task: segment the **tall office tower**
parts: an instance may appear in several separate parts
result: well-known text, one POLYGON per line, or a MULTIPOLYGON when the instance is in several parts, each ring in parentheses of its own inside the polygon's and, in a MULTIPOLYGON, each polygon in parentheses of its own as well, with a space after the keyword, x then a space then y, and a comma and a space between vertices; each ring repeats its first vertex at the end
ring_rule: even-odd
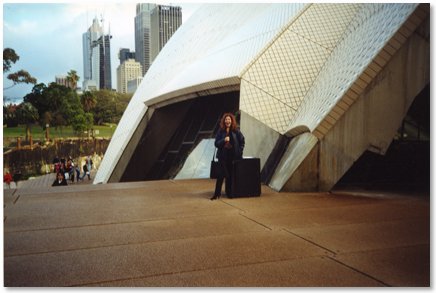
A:
POLYGON ((147 72, 152 62, 169 39, 182 23, 182 12, 181 7, 168 6, 144 3, 141 3, 136 5, 135 28, 135 47, 136 61, 141 63, 143 71, 143 76, 147 72))
POLYGON ((143 3, 139 3, 136 5, 135 28, 135 60, 142 65, 142 75, 144 75, 147 71, 150 66, 150 13, 156 6, 155 4, 143 3))
POLYGON ((121 93, 127 93, 128 91, 128 82, 131 80, 137 79, 138 77, 142 77, 142 68, 141 64, 133 59, 128 59, 118 66, 117 71, 117 91, 121 93))
POLYGON ((94 18, 93 23, 89 29, 82 35, 83 49, 84 75, 83 80, 83 90, 102 89, 112 89, 111 80, 111 72, 110 49, 110 39, 113 37, 109 34, 105 35, 102 27, 97 18, 94 18))
POLYGON ((125 61, 129 59, 135 59, 135 52, 130 52, 130 49, 126 48, 121 48, 119 51, 118 57, 120 61, 120 65, 121 64, 125 61))
POLYGON ((100 89, 112 89, 111 67, 110 50, 110 40, 112 37, 110 34, 102 36, 99 40, 100 40, 99 44, 100 54, 100 89))
POLYGON ((182 23, 182 11, 181 7, 175 6, 157 5, 151 12, 150 20, 151 26, 150 42, 151 46, 150 55, 150 63, 152 63, 158 54, 167 42, 176 31, 180 27, 182 23))
POLYGON ((92 73, 92 49, 91 44, 97 40, 103 33, 102 26, 101 28, 98 21, 96 17, 93 21, 93 23, 90 27, 87 32, 83 34, 82 39, 83 43, 84 63, 84 79, 91 79, 92 73))

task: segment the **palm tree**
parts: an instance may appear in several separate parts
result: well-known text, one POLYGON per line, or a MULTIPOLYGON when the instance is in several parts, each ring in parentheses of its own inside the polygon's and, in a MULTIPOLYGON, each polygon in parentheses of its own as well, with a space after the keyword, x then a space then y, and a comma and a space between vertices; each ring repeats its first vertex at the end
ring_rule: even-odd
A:
POLYGON ((89 112, 96 106, 97 102, 95 95, 90 91, 85 91, 81 96, 81 103, 85 112, 89 112))
POLYGON ((78 82, 80 78, 77 74, 77 71, 73 70, 70 70, 67 74, 67 79, 68 83, 73 90, 75 90, 77 86, 77 82, 78 82))

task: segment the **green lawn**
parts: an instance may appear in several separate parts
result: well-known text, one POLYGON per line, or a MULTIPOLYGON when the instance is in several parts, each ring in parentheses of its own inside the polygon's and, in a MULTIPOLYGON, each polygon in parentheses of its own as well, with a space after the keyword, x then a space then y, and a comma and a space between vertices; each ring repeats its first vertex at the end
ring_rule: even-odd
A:
MULTIPOLYGON (((49 128, 49 139, 79 137, 73 131, 71 127, 64 127, 61 129, 49 128)), ((24 125, 20 125, 17 127, 10 127, 12 128, 4 127, 3 130, 3 137, 4 139, 20 137, 25 137, 25 129, 26 129, 24 125)), ((111 128, 111 125, 99 126, 94 126, 94 131, 99 133, 95 133, 95 137, 111 138, 115 130, 116 126, 114 123, 111 128)), ((37 125, 33 125, 31 129, 33 139, 38 140, 40 139, 43 140, 45 139, 45 130, 43 130, 41 126, 37 125)), ((83 137, 88 137, 84 132, 83 137)))

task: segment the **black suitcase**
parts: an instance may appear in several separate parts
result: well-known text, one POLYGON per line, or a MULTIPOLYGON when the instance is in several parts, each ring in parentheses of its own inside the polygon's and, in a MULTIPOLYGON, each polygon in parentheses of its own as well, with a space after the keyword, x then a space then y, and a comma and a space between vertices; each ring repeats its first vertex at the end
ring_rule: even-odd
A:
POLYGON ((233 163, 232 186, 232 192, 231 197, 247 197, 260 196, 261 192, 260 171, 260 158, 244 158, 240 160, 235 160, 233 163))

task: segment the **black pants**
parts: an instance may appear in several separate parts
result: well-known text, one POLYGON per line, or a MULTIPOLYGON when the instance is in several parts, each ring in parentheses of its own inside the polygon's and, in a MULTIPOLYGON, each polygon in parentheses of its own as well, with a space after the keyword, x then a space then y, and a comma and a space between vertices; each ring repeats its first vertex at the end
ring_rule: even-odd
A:
POLYGON ((222 172, 220 172, 220 176, 218 176, 216 183, 214 196, 219 196, 221 195, 222 185, 225 177, 225 192, 227 196, 231 196, 232 186, 232 170, 233 160, 229 160, 231 161, 221 161, 219 162, 221 167, 222 172))

